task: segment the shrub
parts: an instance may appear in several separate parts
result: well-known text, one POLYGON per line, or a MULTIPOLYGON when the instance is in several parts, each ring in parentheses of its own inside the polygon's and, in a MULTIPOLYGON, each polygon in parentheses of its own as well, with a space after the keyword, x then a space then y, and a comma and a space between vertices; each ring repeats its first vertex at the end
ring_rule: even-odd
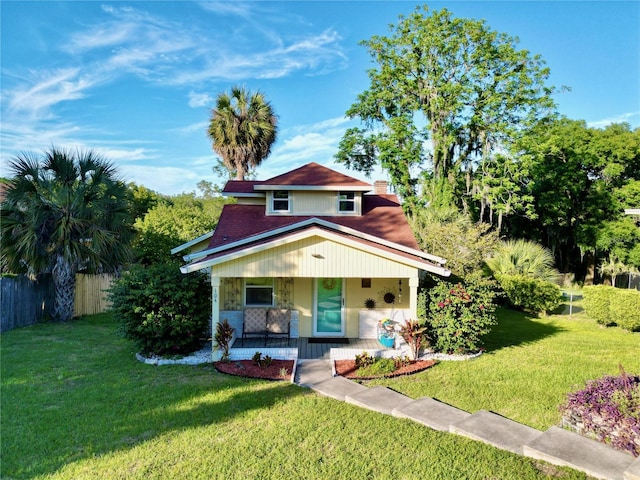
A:
POLYGON ((585 287, 583 291, 585 312, 598 323, 606 326, 617 325, 625 329, 632 331, 640 331, 640 292, 633 290, 626 290, 608 286, 599 285, 585 287))
POLYGON ((257 351, 253 355, 251 360, 253 364, 257 365, 262 368, 266 368, 270 366, 272 364, 273 360, 269 355, 267 355, 263 357, 261 352, 257 351))
POLYGON ((454 285, 446 282, 440 282, 428 292, 428 297, 422 296, 423 301, 428 298, 427 304, 419 310, 427 313, 426 320, 432 345, 436 351, 459 354, 478 351, 481 344, 481 337, 490 332, 490 327, 496 323, 495 316, 494 293, 489 282, 479 280, 472 282, 468 282, 466 286, 459 283, 454 285))
POLYGON ((492 257, 486 260, 486 264, 492 272, 494 276, 505 275, 517 275, 553 282, 559 275, 557 271, 554 267, 554 256, 550 250, 535 242, 523 239, 516 239, 503 242, 497 248, 492 257))
POLYGON ((109 292, 109 297, 115 314, 122 322, 122 331, 126 337, 132 339, 144 354, 189 353, 200 347, 202 338, 208 333, 211 304, 210 289, 204 275, 198 273, 186 275, 182 274, 177 266, 169 264, 157 264, 147 267, 136 265, 115 282, 109 292))
POLYGON ((640 376, 632 376, 623 372, 620 376, 605 376, 597 380, 588 382, 584 389, 568 395, 567 402, 560 407, 563 414, 563 425, 568 426, 581 433, 607 443, 618 449, 625 450, 636 456, 640 455, 640 376))
POLYGON ((357 368, 361 368, 366 367, 373 364, 375 360, 374 359, 368 352, 364 351, 360 354, 355 355, 355 364, 357 368))
POLYGON ((221 361, 229 361, 229 355, 230 343, 233 337, 233 334, 235 330, 229 323, 227 319, 225 319, 221 322, 218 322, 216 326, 216 331, 214 337, 216 343, 215 348, 222 352, 221 361))
POLYGON ((636 290, 628 290, 616 289, 615 295, 611 300, 610 306, 611 312, 611 316, 620 327, 630 331, 640 331, 640 292, 636 290))
POLYGON ((562 295, 559 287, 551 282, 522 275, 497 275, 496 279, 505 293, 507 300, 511 306, 536 314, 550 312, 556 309, 562 303, 562 295))
POLYGON ((406 320, 406 322, 401 326, 400 333, 403 338, 407 343, 411 350, 413 359, 418 359, 419 354, 421 349, 427 345, 429 338, 427 332, 428 328, 426 324, 416 320, 406 320))
POLYGON ((616 288, 609 286, 600 285, 596 286, 586 286, 583 290, 583 303, 586 314, 600 324, 608 326, 615 324, 610 313, 610 300, 616 288))
POLYGON ((379 358, 375 359, 373 363, 366 366, 360 367, 357 371, 357 375, 363 377, 370 377, 375 376, 386 375, 392 373, 396 370, 396 363, 394 359, 390 358, 379 358))

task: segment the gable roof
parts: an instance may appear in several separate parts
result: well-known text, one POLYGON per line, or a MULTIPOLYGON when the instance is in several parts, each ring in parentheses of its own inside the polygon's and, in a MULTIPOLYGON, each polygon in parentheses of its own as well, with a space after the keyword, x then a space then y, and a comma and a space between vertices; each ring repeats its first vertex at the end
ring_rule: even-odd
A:
MULTIPOLYGON (((377 251, 384 257, 447 277, 451 273, 441 265, 447 260, 421 251, 397 197, 391 194, 364 194, 362 198, 362 215, 265 215, 265 204, 228 204, 224 206, 216 228, 212 233, 207 249, 182 257, 191 263, 180 268, 185 273, 219 264, 249 254, 303 238, 318 236, 350 247, 368 251, 377 251)), ((223 194, 241 197, 264 196, 267 190, 303 190, 354 191, 369 192, 375 189, 372 185, 315 163, 311 163, 264 181, 228 181, 223 190, 223 194)))
MULTIPOLYGON (((321 218, 329 222, 356 230, 365 234, 370 235, 410 248, 419 249, 417 242, 395 195, 363 195, 362 216, 322 216, 321 218)), ((305 220, 319 217, 314 215, 302 216, 266 216, 264 205, 253 205, 229 204, 224 206, 215 231, 209 243, 209 249, 215 248, 280 228, 295 224, 305 220)))
POLYGON ((344 189, 362 191, 370 191, 374 189, 371 184, 365 182, 341 173, 314 162, 313 162, 288 172, 258 183, 254 185, 254 190, 297 189, 316 189, 329 190, 344 189))
POLYGON ((223 247, 211 249, 206 252, 199 252, 193 256, 206 254, 206 258, 200 258, 188 265, 181 267, 182 273, 188 273, 208 267, 221 264, 230 260, 234 260, 241 256, 260 252, 280 245, 315 236, 370 252, 377 250, 381 251, 384 257, 389 259, 444 276, 448 276, 451 271, 429 260, 444 262, 446 260, 409 248, 399 248, 391 243, 376 241, 375 237, 364 237, 358 232, 315 218, 291 226, 231 244, 227 248, 223 247))
POLYGON ((445 259, 422 252, 419 247, 396 195, 363 195, 363 210, 361 216, 266 216, 264 210, 264 205, 252 205, 230 204, 224 206, 216 229, 213 233, 207 249, 185 256, 184 259, 192 263, 181 268, 185 273, 216 264, 228 258, 237 258, 238 254, 242 254, 252 250, 265 248, 275 242, 289 241, 301 236, 318 235, 325 236, 355 245, 364 245, 369 249, 382 250, 386 256, 393 256, 424 270, 447 276, 451 273, 439 264, 445 264, 445 259))
POLYGON ((251 197, 260 196, 264 197, 264 193, 258 193, 254 191, 254 186, 263 183, 262 181, 258 181, 252 180, 247 181, 229 180, 225 185, 221 192, 223 196, 251 197))

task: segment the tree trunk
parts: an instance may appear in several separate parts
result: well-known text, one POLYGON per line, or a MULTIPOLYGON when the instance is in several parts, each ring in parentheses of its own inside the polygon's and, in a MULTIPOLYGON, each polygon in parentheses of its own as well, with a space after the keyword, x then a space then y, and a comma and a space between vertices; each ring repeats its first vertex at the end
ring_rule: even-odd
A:
POLYGON ((74 314, 75 284, 75 273, 72 268, 71 263, 61 255, 58 255, 52 273, 55 291, 55 301, 54 316, 57 321, 69 321, 73 318, 74 314))
POLYGON ((592 252, 587 252, 585 256, 585 262, 586 272, 585 276, 584 285, 593 285, 595 276, 595 257, 592 252))

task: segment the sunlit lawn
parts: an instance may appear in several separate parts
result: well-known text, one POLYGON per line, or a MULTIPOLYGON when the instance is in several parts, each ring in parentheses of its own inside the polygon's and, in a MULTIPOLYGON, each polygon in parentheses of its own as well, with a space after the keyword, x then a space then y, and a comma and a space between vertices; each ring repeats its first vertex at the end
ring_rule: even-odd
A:
POLYGON ((598 378, 606 374, 618 375, 621 366, 629 373, 640 374, 640 333, 631 333, 618 328, 603 328, 584 315, 579 302, 573 307, 577 313, 569 316, 567 307, 563 314, 540 318, 506 309, 498 309, 499 323, 485 340, 486 353, 474 360, 462 362, 441 362, 436 367, 418 374, 397 379, 371 382, 367 385, 385 385, 414 398, 430 396, 470 412, 487 409, 538 429, 544 430, 560 422, 559 406, 566 398, 567 393, 582 388, 587 380, 598 378))
MULTIPOLYGON (((148 366, 135 361, 132 344, 116 335, 117 325, 109 313, 81 319, 70 324, 42 324, 5 333, 1 337, 1 478, 201 478, 414 479, 526 479, 555 477, 586 478, 582 474, 544 464, 450 434, 436 432, 409 421, 389 417, 317 395, 310 390, 290 384, 248 380, 220 375, 209 366, 148 366)), ((475 361, 439 364, 428 372, 384 383, 413 397, 430 395, 470 411, 486 408, 541 429, 557 422, 557 407, 566 392, 603 373, 617 373, 619 362, 629 371, 640 371, 640 334, 627 334, 617 329, 601 329, 588 319, 559 317, 537 320, 501 311, 501 323, 488 340, 488 353, 475 361)))

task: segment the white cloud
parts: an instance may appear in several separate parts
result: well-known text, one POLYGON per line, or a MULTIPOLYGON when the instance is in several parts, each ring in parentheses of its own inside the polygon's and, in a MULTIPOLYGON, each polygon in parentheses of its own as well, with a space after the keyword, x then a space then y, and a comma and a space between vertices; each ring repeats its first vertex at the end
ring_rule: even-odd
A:
POLYGON ((189 94, 189 101, 188 103, 190 107, 195 108, 201 107, 213 105, 212 104, 214 100, 209 94, 205 93, 197 93, 192 90, 189 94))
POLYGON ((633 129, 640 126, 640 110, 635 112, 622 113, 618 115, 598 120, 587 122, 587 125, 592 128, 603 128, 608 126, 614 123, 629 123, 633 129))
POLYGON ((85 92, 97 83, 97 79, 81 73, 80 68, 65 68, 57 70, 36 72, 30 85, 22 85, 13 89, 5 89, 3 95, 7 100, 9 110, 26 114, 30 116, 50 117, 49 109, 60 102, 79 99, 85 97, 85 92))
POLYGON ((174 195, 186 192, 194 191, 198 182, 205 177, 197 171, 187 168, 167 166, 126 165, 118 168, 127 182, 133 182, 137 184, 166 195, 174 195))

